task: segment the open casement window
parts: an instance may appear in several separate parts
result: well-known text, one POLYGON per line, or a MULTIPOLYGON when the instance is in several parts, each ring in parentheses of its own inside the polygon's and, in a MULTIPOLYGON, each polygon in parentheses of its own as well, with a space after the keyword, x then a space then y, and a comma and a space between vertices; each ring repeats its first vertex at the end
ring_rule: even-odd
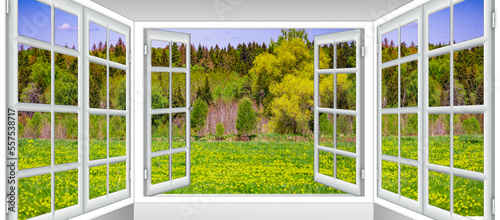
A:
POLYGON ((314 181, 354 195, 363 195, 363 176, 362 159, 363 153, 362 149, 363 143, 362 136, 362 85, 363 57, 362 30, 353 30, 336 33, 315 36, 314 41, 314 169, 314 181))
POLYGON ((146 88, 150 88, 147 95, 147 112, 146 119, 147 127, 146 167, 144 174, 146 189, 146 195, 155 195, 190 185, 190 64, 190 35, 181 33, 150 29, 145 31, 147 41, 145 45, 147 82, 146 88))
POLYGON ((378 27, 378 186, 378 197, 410 209, 436 219, 493 219, 493 118, 493 65, 492 61, 493 45, 491 16, 492 12, 492 0, 442 0, 430 2, 378 27))

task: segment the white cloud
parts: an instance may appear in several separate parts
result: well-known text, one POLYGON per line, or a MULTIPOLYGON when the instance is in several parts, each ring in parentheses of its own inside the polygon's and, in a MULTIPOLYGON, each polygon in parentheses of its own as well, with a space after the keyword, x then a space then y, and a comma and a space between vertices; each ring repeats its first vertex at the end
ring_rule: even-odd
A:
POLYGON ((59 30, 77 30, 77 27, 73 27, 69 24, 68 23, 64 23, 63 25, 57 27, 56 29, 59 30))

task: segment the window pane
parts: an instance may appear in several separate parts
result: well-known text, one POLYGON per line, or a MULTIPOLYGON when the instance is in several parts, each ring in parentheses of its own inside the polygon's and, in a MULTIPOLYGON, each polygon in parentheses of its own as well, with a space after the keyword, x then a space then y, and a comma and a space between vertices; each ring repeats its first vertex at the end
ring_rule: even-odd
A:
POLYGON ((163 156, 151 158, 151 170, 152 168, 151 175, 151 185, 152 185, 164 182, 169 181, 169 155, 164 155, 166 156, 163 156))
POLYGON ((55 113, 55 164, 61 164, 74 162, 78 162, 78 113, 55 113))
POLYGON ((151 151, 153 152, 170 149, 169 144, 169 131, 170 133, 169 124, 169 114, 164 114, 162 115, 152 115, 151 122, 151 151))
POLYGON ((332 69, 334 68, 333 61, 333 57, 334 49, 333 44, 322 44, 324 45, 319 45, 319 69, 332 69))
POLYGON ((18 31, 19 35, 20 35, 51 43, 51 7, 38 1, 34 0, 18 0, 18 31))
POLYGON ((60 105, 67 105, 78 106, 78 58, 62 54, 55 53, 55 104, 60 105))
POLYGON ((126 47, 126 37, 123 35, 116 32, 112 30, 109 30, 109 36, 110 46, 109 50, 110 56, 110 61, 112 61, 126 65, 126 52, 127 54, 126 47))
POLYGON ((107 123, 105 115, 90 115, 89 120, 89 135, 90 133, 89 142, 90 147, 89 152, 89 160, 94 160, 107 158, 107 123))
POLYGON ((396 59, 398 59, 398 31, 397 29, 383 35, 381 40, 382 40, 381 46, 382 54, 382 63, 396 59))
POLYGON ((153 72, 151 74, 151 85, 152 83, 151 92, 151 105, 152 109, 170 108, 169 107, 169 73, 165 73, 153 72))
POLYGON ((38 167, 51 166, 51 113, 45 112, 24 112, 20 111, 18 114, 19 141, 18 139, 19 150, 18 152, 19 170, 38 167))
POLYGON ((450 55, 446 54, 440 56, 429 58, 429 86, 428 84, 429 92, 429 107, 444 106, 450 106, 450 55))
POLYGON ((333 90, 334 84, 334 74, 319 74, 319 107, 326 108, 333 108, 333 102, 334 94, 333 90))
POLYGON ((418 201, 418 168, 416 167, 401 164, 401 195, 414 200, 418 201))
POLYGON ((342 42, 336 43, 337 47, 337 68, 355 68, 356 66, 356 42, 354 41, 349 41, 347 42, 342 42))
POLYGON ((186 44, 173 42, 172 45, 172 67, 186 67, 186 55, 187 53, 186 44))
POLYGON ((450 45, 450 9, 449 7, 429 15, 429 22, 428 27, 429 35, 428 33, 429 39, 429 50, 431 50, 442 47, 450 45))
POLYGON ((172 148, 176 148, 185 147, 186 145, 186 113, 175 113, 173 114, 172 115, 172 148))
POLYGON ((402 27, 401 28, 401 57, 402 57, 418 53, 418 22, 414 22, 410 23, 402 27))
POLYGON ((320 113, 319 122, 319 145, 333 148, 334 146, 334 118, 333 114, 324 113, 320 113))
POLYGON ((169 42, 159 41, 151 41, 151 64, 152 66, 161 67, 170 67, 170 51, 169 42))
POLYGON ((333 177, 334 161, 333 154, 331 153, 319 150, 319 156, 318 154, 319 160, 319 173, 322 174, 333 177))
POLYGON ((126 110, 126 104, 127 104, 126 100, 127 96, 126 73, 125 71, 109 67, 109 71, 110 69, 109 80, 109 93, 110 105, 110 109, 121 110, 126 110))
POLYGON ((96 108, 107 109, 107 70, 106 66, 95 64, 90 62, 89 64, 90 80, 89 78, 90 83, 89 90, 89 102, 90 108, 96 108))
POLYGON ((398 141, 398 115, 396 114, 383 114, 382 117, 382 154, 396 156, 398 156, 398 150, 399 146, 398 141))
POLYGON ((356 159, 354 158, 337 155, 337 172, 336 174, 338 179, 345 181, 349 183, 356 184, 356 159))
POLYGON ((401 103, 401 107, 413 107, 418 106, 418 61, 412 61, 407 63, 401 64, 401 92, 400 97, 401 103))
POLYGON ((177 153, 172 155, 172 177, 173 181, 175 179, 181 178, 186 176, 186 152, 180 152, 182 153, 177 153))
POLYGON ((89 25, 89 46, 90 52, 89 50, 90 55, 105 59, 107 59, 107 30, 106 28, 92 22, 90 22, 89 25))
POLYGON ((454 5, 454 42, 458 43, 475 38, 482 37, 484 32, 484 4, 483 0, 467 0, 454 5))
POLYGON ((429 117, 429 163, 446 166, 450 166, 450 115, 446 115, 430 114, 429 117))
POLYGON ((19 179, 19 183, 18 214, 18 219, 26 219, 52 212, 51 211, 51 174, 47 174, 45 175, 36 176, 25 178, 19 179))
POLYGON ((104 165, 103 166, 91 167, 89 169, 89 199, 93 199, 102 196, 107 195, 107 167, 108 166, 104 165))
POLYGON ((484 46, 480 46, 478 47, 472 48, 456 52, 454 52, 454 105, 484 105, 484 46))
POLYGON ((395 66, 384 69, 382 69, 382 98, 381 102, 382 108, 396 108, 398 104, 398 66, 395 66))
POLYGON ((418 160, 418 114, 401 114, 400 120, 401 122, 401 136, 400 140, 401 148, 401 157, 416 160, 418 160))
POLYGON ((172 108, 182 107, 186 107, 186 74, 184 73, 172 73, 172 108))
POLYGON ((453 149, 454 153, 453 158, 454 162, 453 163, 454 167, 462 169, 480 172, 484 171, 484 114, 458 114, 454 116, 454 128, 453 149))
POLYGON ((55 210, 57 210, 72 206, 78 204, 78 170, 67 171, 63 172, 55 173, 55 210))
POLYGON ((384 161, 383 159, 382 164, 382 189, 384 189, 394 193, 398 194, 398 163, 391 162, 389 161, 384 161))
POLYGON ((127 180, 126 175, 126 162, 120 162, 118 163, 110 164, 109 167, 109 192, 110 194, 116 192, 126 189, 126 184, 127 180))
POLYGON ((109 125, 110 123, 109 132, 110 137, 109 140, 109 157, 112 158, 110 157, 126 156, 126 130, 127 132, 126 123, 126 117, 124 116, 109 116, 109 125))
POLYGON ((450 176, 447 174, 440 173, 432 171, 429 171, 429 204, 436 207, 446 210, 450 211, 450 176))
POLYGON ((69 48, 73 49, 78 50, 78 17, 72 14, 66 12, 62 10, 55 8, 55 44, 69 48))
POLYGON ((40 49, 33 47, 19 44, 18 53, 18 101, 25 103, 34 103, 51 104, 51 52, 46 50, 40 49))
POLYGON ((337 108, 339 109, 352 110, 356 110, 356 75, 354 74, 337 74, 337 94, 336 98, 337 102, 337 108))
POLYGON ((453 198, 453 203, 454 213, 464 216, 484 216, 484 183, 480 181, 473 180, 460 177, 454 176, 453 198))
POLYGON ((351 152, 356 153, 356 116, 341 115, 337 115, 337 149, 351 152))

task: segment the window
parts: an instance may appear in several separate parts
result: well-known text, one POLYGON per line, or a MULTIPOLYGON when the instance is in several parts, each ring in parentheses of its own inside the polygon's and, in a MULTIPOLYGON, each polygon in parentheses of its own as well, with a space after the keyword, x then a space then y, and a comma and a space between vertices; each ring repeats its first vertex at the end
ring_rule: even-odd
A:
POLYGON ((493 173, 492 118, 492 36, 490 19, 485 15, 491 5, 491 0, 466 0, 461 2, 451 1, 433 1, 404 15, 379 26, 378 31, 379 48, 378 81, 378 196, 382 198, 433 218, 448 219, 462 217, 481 217, 492 220, 493 173))

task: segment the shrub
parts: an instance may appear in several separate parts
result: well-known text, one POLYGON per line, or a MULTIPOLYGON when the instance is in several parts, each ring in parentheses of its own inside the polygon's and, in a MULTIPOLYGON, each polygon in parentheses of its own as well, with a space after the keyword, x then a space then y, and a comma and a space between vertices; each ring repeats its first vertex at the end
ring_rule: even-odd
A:
POLYGON ((467 134, 481 134, 481 128, 480 124, 476 118, 477 117, 472 116, 471 117, 463 121, 463 131, 467 134))
POLYGON ((222 138, 222 137, 224 134, 224 127, 222 122, 218 122, 220 123, 217 123, 216 128, 216 134, 218 138, 222 138))
POLYGON ((236 122, 236 129, 238 130, 238 134, 241 135, 248 136, 256 127, 257 119, 255 111, 253 110, 252 103, 249 98, 243 98, 238 107, 236 122))

